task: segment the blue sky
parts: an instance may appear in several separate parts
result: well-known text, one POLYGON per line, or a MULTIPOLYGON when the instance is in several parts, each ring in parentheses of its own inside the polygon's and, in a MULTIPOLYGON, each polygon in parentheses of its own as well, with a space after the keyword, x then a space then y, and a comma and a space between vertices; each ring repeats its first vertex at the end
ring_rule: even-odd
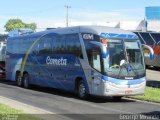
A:
POLYGON ((72 7, 69 10, 69 17, 70 21, 75 22, 78 24, 80 22, 91 22, 102 21, 123 20, 140 20, 144 18, 145 14, 145 7, 148 6, 160 6, 160 0, 24 0, 26 1, 18 0, 2 0, 0 4, 0 33, 4 31, 4 26, 8 19, 13 18, 19 18, 28 23, 35 22, 37 23, 39 29, 40 28, 51 27, 60 25, 61 26, 60 24, 65 23, 65 10, 64 5, 68 5, 72 7))

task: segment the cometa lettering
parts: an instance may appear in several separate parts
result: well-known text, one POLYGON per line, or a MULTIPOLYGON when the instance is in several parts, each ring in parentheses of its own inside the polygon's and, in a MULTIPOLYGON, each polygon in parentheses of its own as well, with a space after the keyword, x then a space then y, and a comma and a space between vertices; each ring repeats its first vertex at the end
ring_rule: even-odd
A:
POLYGON ((64 59, 63 57, 59 59, 55 59, 51 58, 50 57, 49 55, 46 59, 47 66, 48 65, 52 65, 65 66, 67 65, 67 59, 64 59))

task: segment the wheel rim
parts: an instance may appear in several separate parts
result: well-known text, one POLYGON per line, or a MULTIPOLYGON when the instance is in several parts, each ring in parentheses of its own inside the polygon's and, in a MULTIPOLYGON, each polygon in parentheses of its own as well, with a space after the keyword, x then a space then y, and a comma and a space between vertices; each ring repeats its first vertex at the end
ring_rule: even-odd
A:
POLYGON ((85 87, 83 83, 82 82, 79 86, 79 95, 82 99, 85 95, 85 87))
POLYGON ((17 78, 18 84, 20 87, 22 83, 22 80, 19 74, 17 78))
POLYGON ((27 88, 28 86, 28 76, 26 74, 24 77, 24 87, 27 88))

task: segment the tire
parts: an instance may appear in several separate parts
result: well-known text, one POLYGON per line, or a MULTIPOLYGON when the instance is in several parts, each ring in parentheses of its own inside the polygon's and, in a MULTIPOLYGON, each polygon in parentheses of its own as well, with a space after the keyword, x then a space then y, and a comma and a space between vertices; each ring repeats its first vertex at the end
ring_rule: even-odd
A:
POLYGON ((117 101, 121 101, 123 96, 115 96, 114 95, 113 100, 117 101))
POLYGON ((146 69, 150 68, 149 67, 149 65, 146 65, 146 69))
POLYGON ((17 86, 22 87, 23 83, 22 76, 21 78, 20 72, 17 72, 16 74, 16 78, 15 78, 17 85, 17 86))
POLYGON ((86 89, 84 82, 81 80, 80 82, 79 80, 78 86, 78 90, 77 90, 79 98, 82 99, 86 99, 87 98, 86 89))
POLYGON ((26 72, 23 76, 23 82, 24 88, 28 89, 30 87, 29 82, 29 76, 26 72))
POLYGON ((155 70, 159 71, 160 69, 160 67, 157 67, 156 65, 155 70))

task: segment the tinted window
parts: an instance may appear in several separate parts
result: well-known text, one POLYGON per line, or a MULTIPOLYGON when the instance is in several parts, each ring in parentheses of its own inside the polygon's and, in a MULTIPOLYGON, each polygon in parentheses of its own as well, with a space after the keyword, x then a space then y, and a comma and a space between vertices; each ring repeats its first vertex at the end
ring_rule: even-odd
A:
POLYGON ((53 43, 53 53, 58 54, 64 54, 65 52, 65 36, 60 35, 58 36, 52 37, 53 43))
POLYGON ((39 47, 39 53, 42 54, 47 54, 52 53, 52 36, 53 35, 49 34, 43 37, 39 40, 39 44, 36 46, 39 47))
POLYGON ((32 53, 36 54, 40 53, 41 54, 47 54, 52 53, 52 43, 53 39, 52 41, 52 36, 53 35, 49 34, 44 36, 39 40, 38 39, 40 38, 37 38, 33 39, 34 43, 37 39, 38 40, 35 44, 33 48, 32 49, 32 53))
POLYGON ((80 42, 78 34, 74 34, 70 35, 66 35, 66 53, 71 54, 75 54, 77 56, 82 58, 83 56, 82 55, 82 51, 80 42))
POLYGON ((8 39, 7 44, 7 52, 15 54, 15 53, 18 54, 25 54, 29 49, 33 43, 33 40, 31 40, 27 38, 22 38, 18 37, 20 38, 12 38, 8 39))
POLYGON ((146 44, 150 45, 154 45, 155 44, 153 40, 149 34, 147 33, 142 33, 140 34, 143 39, 145 40, 146 44))
POLYGON ((57 35, 49 34, 43 37, 35 44, 33 50, 32 48, 33 52, 34 53, 38 53, 45 54, 49 53, 58 54, 73 54, 77 56, 82 58, 82 51, 80 42, 79 37, 79 35, 77 34, 61 35, 57 35))
POLYGON ((33 48, 32 51, 33 54, 38 54, 39 52, 39 43, 36 43, 33 48))
POLYGON ((15 45, 19 45, 17 46, 19 49, 19 52, 17 53, 25 54, 29 49, 32 45, 33 40, 32 42, 30 39, 26 38, 23 39, 19 39, 17 44, 15 45), (20 45, 22 46, 20 47, 18 47, 20 45))
POLYGON ((136 34, 139 38, 142 44, 145 44, 144 40, 142 39, 140 33, 136 32, 135 31, 136 34))
POLYGON ((100 52, 96 51, 94 52, 93 50, 93 54, 92 52, 93 56, 92 54, 92 60, 93 64, 92 67, 100 72, 101 72, 101 61, 100 56, 101 58, 100 52))
POLYGON ((152 33, 154 34, 151 33, 152 36, 158 45, 160 45, 160 34, 158 33, 152 33))
POLYGON ((85 46, 88 59, 89 63, 92 67, 100 72, 101 72, 100 58, 100 54, 101 52, 100 48, 90 42, 91 41, 95 41, 100 42, 100 37, 97 35, 85 33, 81 35, 83 36, 82 37, 84 41, 85 46))

